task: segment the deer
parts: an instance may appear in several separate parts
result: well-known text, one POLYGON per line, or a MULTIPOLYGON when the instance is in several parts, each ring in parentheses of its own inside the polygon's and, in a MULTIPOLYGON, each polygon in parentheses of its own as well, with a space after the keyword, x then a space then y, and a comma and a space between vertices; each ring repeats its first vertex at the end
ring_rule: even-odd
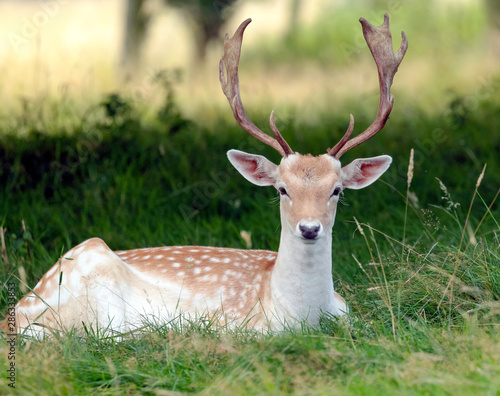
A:
POLYGON ((279 195, 281 233, 278 251, 192 246, 169 246, 113 251, 100 238, 91 238, 68 251, 46 272, 34 288, 17 302, 0 327, 7 334, 23 334, 33 337, 41 337, 62 331, 102 329, 119 335, 142 328, 149 321, 166 323, 182 317, 193 318, 207 317, 227 326, 242 326, 257 330, 281 331, 307 324, 317 327, 325 314, 340 318, 349 312, 346 302, 334 289, 332 266, 332 231, 339 199, 345 189, 361 189, 375 182, 390 166, 392 158, 387 155, 357 159, 342 167, 340 156, 376 135, 384 126, 393 108, 394 98, 390 91, 395 75, 408 47, 408 41, 403 31, 399 51, 393 52, 389 18, 385 13, 383 25, 376 27, 360 17, 363 34, 378 69, 380 95, 378 111, 374 120, 367 129, 353 137, 354 118, 351 113, 347 130, 338 143, 323 154, 316 156, 294 152, 276 127, 273 110, 270 116, 270 126, 274 137, 264 132, 249 120, 244 110, 240 95, 238 70, 244 31, 252 19, 246 19, 237 29, 232 38, 225 37, 224 52, 219 65, 220 84, 238 124, 252 136, 276 150, 283 157, 278 165, 263 156, 235 150, 227 151, 228 159, 244 178, 258 186, 273 186, 279 195))

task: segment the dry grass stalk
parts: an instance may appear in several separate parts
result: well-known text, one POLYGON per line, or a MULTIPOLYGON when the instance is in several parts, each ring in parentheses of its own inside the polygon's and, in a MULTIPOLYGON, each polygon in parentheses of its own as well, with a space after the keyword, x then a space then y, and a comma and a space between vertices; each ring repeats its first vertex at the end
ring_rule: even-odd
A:
POLYGON ((409 191, 409 189, 413 178, 414 160, 414 149, 412 148, 410 152, 410 156, 409 163, 407 178, 407 187, 409 191))
POLYGON ((4 261, 6 267, 10 266, 10 265, 7 253, 5 241, 5 237, 6 229, 5 229, 2 227, 0 227, 0 231, 1 249, 1 254, 4 261))
POLYGON ((244 240, 247 249, 251 249, 252 247, 252 242, 251 237, 252 233, 244 230, 241 230, 240 233, 241 238, 244 240))

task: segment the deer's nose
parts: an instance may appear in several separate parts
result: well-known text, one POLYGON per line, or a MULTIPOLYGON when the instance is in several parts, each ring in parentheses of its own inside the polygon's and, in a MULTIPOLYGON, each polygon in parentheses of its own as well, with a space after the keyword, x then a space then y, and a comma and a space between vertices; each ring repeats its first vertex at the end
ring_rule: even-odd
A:
POLYGON ((309 222, 305 223, 299 224, 299 230, 302 237, 309 240, 316 239, 321 230, 321 224, 318 222, 309 222))

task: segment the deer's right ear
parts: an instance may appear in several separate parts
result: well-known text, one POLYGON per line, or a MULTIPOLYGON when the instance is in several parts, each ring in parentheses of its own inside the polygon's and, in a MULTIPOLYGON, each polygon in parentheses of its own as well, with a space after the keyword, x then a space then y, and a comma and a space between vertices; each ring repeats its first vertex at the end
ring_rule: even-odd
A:
POLYGON ((278 175, 278 166, 273 163, 266 158, 260 155, 249 154, 238 150, 231 150, 227 152, 228 158, 232 165, 239 171, 241 175, 254 184, 260 186, 264 186, 275 185, 278 175))

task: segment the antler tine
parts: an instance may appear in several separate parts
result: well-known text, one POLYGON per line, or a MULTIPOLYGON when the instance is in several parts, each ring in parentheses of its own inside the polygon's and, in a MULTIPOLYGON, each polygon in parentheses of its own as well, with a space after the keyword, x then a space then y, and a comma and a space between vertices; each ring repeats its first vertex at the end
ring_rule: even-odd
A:
POLYGON ((346 143, 349 139, 353 131, 354 127, 354 118, 352 114, 350 114, 350 121, 349 126, 346 132, 342 138, 333 148, 329 149, 327 149, 328 154, 334 156, 346 143))
POLYGON ((270 121, 272 130, 276 139, 265 133, 249 120, 244 110, 240 96, 238 69, 244 30, 251 21, 250 17, 240 25, 230 40, 226 33, 224 47, 224 54, 219 63, 219 77, 222 89, 229 102, 235 118, 240 126, 252 135, 266 144, 272 147, 285 157, 293 153, 293 152, 278 130, 274 122, 274 111, 272 112, 270 121), (226 68, 228 82, 225 80, 224 67, 226 68))
POLYGON ((363 18, 359 20, 362 26, 363 34, 377 66, 379 79, 380 93, 379 107, 376 118, 370 126, 364 131, 352 139, 348 140, 353 126, 354 121, 351 114, 351 120, 348 131, 337 145, 333 148, 328 150, 328 154, 333 156, 338 159, 347 151, 356 146, 371 138, 383 128, 389 116, 393 106, 394 98, 390 91, 393 79, 404 56, 408 47, 408 41, 404 32, 401 33, 402 37, 402 41, 399 49, 395 54, 392 48, 392 37, 390 31, 388 14, 384 14, 384 23, 378 27, 373 26, 363 18))

